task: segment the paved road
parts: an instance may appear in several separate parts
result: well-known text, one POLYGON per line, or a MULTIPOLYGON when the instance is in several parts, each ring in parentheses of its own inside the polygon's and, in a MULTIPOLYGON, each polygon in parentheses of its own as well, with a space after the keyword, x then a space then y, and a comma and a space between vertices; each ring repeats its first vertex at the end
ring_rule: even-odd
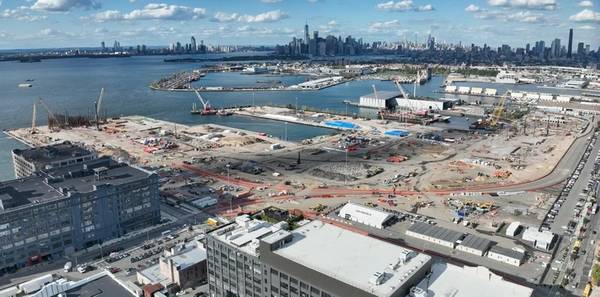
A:
MULTIPOLYGON (((558 214, 556 217, 554 222, 551 226, 551 231, 558 234, 563 233, 565 229, 564 226, 566 226, 570 220, 574 219, 573 211, 579 199, 587 197, 584 195, 580 195, 585 188, 586 188, 589 181, 592 177, 592 172, 594 168, 595 159, 600 149, 600 140, 597 140, 583 168, 580 172, 579 176, 573 185, 560 209, 558 214)), ((575 162, 571 163, 571 167, 577 167, 578 163, 576 160, 575 162)), ((585 151, 585 147, 579 156, 581 157, 585 151)))

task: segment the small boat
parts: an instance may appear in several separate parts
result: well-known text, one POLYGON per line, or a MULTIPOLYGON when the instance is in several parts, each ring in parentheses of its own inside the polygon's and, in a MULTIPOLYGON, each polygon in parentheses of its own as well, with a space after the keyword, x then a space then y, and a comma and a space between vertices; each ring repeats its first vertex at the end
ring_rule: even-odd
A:
POLYGON ((32 87, 32 84, 26 83, 22 83, 17 86, 20 88, 28 88, 32 87))
POLYGON ((233 112, 223 109, 222 109, 217 112, 217 115, 222 116, 229 116, 233 115, 233 112))

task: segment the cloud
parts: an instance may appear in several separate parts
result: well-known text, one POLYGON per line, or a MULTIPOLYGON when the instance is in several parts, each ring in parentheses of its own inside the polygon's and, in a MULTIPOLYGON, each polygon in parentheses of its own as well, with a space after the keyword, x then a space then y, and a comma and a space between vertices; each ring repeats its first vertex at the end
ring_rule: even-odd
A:
POLYGON ((19 21, 26 21, 30 22, 42 20, 46 19, 47 17, 43 15, 32 15, 30 7, 24 6, 20 6, 13 9, 6 9, 0 12, 0 19, 15 19, 19 21))
POLYGON ((254 15, 247 15, 249 14, 242 15, 238 13, 233 13, 217 12, 210 20, 214 22, 234 22, 257 23, 261 23, 276 22, 290 17, 285 13, 280 10, 274 10, 254 15))
POLYGON ((265 3, 269 3, 269 4, 281 2, 283 0, 261 0, 261 2, 265 3))
POLYGON ((588 25, 585 25, 578 27, 578 29, 585 30, 595 30, 596 28, 592 26, 588 25))
POLYGON ((492 6, 507 7, 511 7, 532 9, 555 10, 556 6, 557 0, 488 0, 488 4, 492 6))
POLYGON ((589 9, 585 9, 580 12, 574 15, 570 16, 569 20, 573 21, 578 22, 596 22, 600 23, 600 13, 593 11, 589 9))
POLYGON ((74 8, 95 9, 99 9, 101 6, 101 4, 95 0, 38 0, 30 7, 35 10, 54 11, 68 11, 74 8))
POLYGON ((184 6, 151 3, 147 5, 142 9, 137 9, 125 14, 117 10, 111 10, 103 11, 87 17, 83 17, 83 19, 90 19, 99 22, 130 20, 150 20, 154 19, 173 20, 185 20, 203 18, 207 10, 203 8, 195 8, 184 6))
POLYGON ((377 22, 373 22, 369 24, 368 31, 372 33, 388 32, 392 31, 396 31, 400 29, 401 25, 399 20, 389 20, 391 21, 377 22))
POLYGON ((434 10, 434 7, 430 4, 419 6, 415 6, 412 0, 401 0, 396 2, 392 1, 376 4, 376 8, 383 11, 403 12, 406 11, 422 11, 422 12, 434 10))
POLYGON ((593 7, 593 2, 588 0, 586 0, 579 2, 578 6, 579 5, 581 7, 593 7))
POLYGON ((239 14, 237 13, 233 13, 229 14, 224 12, 217 12, 211 20, 211 21, 216 22, 230 22, 237 21, 239 17, 239 14))
POLYGON ((326 34, 331 34, 340 32, 337 21, 334 20, 330 20, 330 21, 323 25, 320 25, 319 28, 320 31, 326 34))
POLYGON ((479 12, 483 10, 479 7, 473 4, 471 4, 465 8, 465 11, 470 12, 479 12))
POLYGON ((129 20, 142 19, 163 19, 176 20, 195 19, 204 17, 207 9, 201 8, 195 8, 184 6, 174 5, 170 5, 162 3, 151 3, 146 5, 143 9, 134 10, 124 16, 124 18, 129 20))
POLYGON ((258 23, 275 22, 288 18, 289 16, 280 10, 275 10, 253 15, 243 15, 239 17, 238 16, 238 21, 242 22, 253 23, 258 23))

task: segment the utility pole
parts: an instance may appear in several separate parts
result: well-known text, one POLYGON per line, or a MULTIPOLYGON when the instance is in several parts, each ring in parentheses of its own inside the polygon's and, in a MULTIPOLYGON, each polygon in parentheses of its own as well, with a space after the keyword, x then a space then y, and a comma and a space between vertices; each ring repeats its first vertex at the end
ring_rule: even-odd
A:
MULTIPOLYGON (((230 184, 230 163, 226 164, 227 172, 227 185, 229 188, 230 184)), ((229 194, 228 192, 229 196, 229 200, 230 208, 229 210, 231 213, 232 209, 232 201, 233 197, 230 192, 229 194)))

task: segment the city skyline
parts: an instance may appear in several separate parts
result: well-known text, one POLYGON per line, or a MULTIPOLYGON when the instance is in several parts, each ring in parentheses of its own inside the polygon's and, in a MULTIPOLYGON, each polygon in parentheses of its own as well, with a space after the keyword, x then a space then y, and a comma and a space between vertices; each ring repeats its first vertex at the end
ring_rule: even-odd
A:
POLYGON ((230 45, 271 45, 282 44, 294 37, 302 38, 306 22, 323 35, 351 35, 369 42, 377 41, 396 42, 414 40, 425 43, 429 34, 434 35, 439 43, 487 44, 493 47, 507 44, 513 47, 521 47, 529 40, 544 40, 549 44, 556 38, 568 41, 568 28, 574 28, 574 48, 579 41, 591 45, 592 50, 600 46, 600 36, 594 33, 600 22, 597 1, 521 0, 454 1, 450 3, 435 0, 367 1, 352 2, 352 11, 360 11, 360 14, 348 14, 347 2, 306 0, 301 1, 275 0, 230 1, 223 3, 204 1, 179 0, 161 4, 148 1, 56 0, 38 0, 34 1, 18 0, 0 1, 0 49, 27 48, 80 47, 97 47, 101 41, 124 40, 123 45, 145 44, 149 46, 167 46, 179 40, 188 40, 191 35, 207 44, 230 45))

